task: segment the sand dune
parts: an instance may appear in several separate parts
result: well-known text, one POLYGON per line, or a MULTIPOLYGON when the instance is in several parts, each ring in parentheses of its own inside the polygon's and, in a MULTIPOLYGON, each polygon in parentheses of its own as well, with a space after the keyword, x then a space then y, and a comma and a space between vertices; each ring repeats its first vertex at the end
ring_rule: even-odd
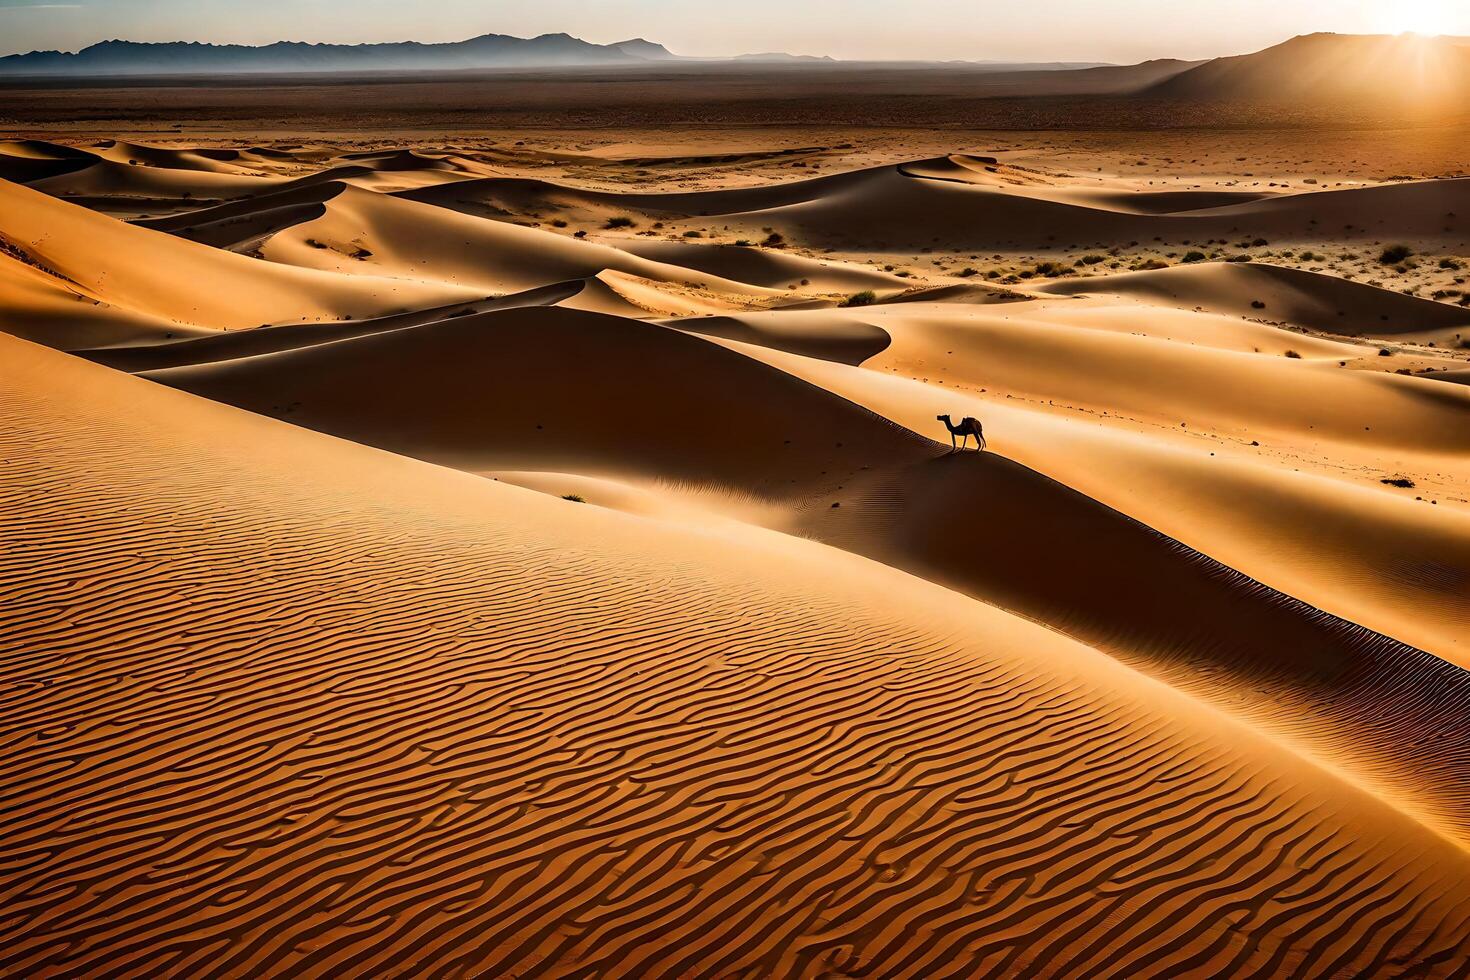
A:
POLYGON ((891 342, 890 334, 881 327, 850 314, 827 314, 802 311, 800 316, 793 315, 793 311, 766 312, 667 321, 667 325, 703 336, 729 339, 795 353, 853 364, 861 364, 884 350, 891 342))
MULTIPOLYGON (((1073 408, 1050 397, 1022 397, 987 386, 1006 382, 1004 373, 989 370, 989 361, 957 361, 937 377, 939 357, 931 338, 890 317, 872 316, 892 342, 862 370, 748 347, 745 352, 913 428, 925 430, 937 411, 967 411, 987 419, 993 448, 1297 598, 1434 652, 1461 666, 1470 666, 1470 617, 1462 599, 1470 574, 1470 527, 1461 513, 1430 507, 1425 497, 1387 489, 1379 479, 1409 471, 1434 494, 1454 494, 1469 479, 1462 451, 1408 455, 1390 446, 1376 452, 1371 442, 1322 442, 1311 429, 1295 433, 1283 428, 1260 449, 1240 436, 1213 435, 1210 417, 1193 416, 1188 428, 1134 423, 1121 414, 1073 408), (964 382, 964 371, 985 370, 986 387, 964 382)), ((1411 414, 1420 404, 1409 400, 1398 408, 1411 414)), ((1222 375, 1201 382, 1221 388, 1222 375)), ((1058 375, 1066 375, 1066 364, 1058 360, 1058 375)), ((1428 395, 1436 382, 1422 381, 1428 395)))
MULTIPOLYGON (((112 306, 156 320, 167 320, 191 327, 230 329, 283 321, 306 321, 375 315, 484 297, 484 293, 436 282, 431 284, 370 276, 344 276, 259 262, 145 229, 136 228, 12 183, 0 183, 0 235, 27 263, 58 280, 112 306)), ((99 346, 94 336, 87 346, 99 346)))
POLYGON ((310 180, 295 182, 289 187, 252 195, 244 199, 164 216, 135 219, 133 224, 230 251, 251 251, 280 230, 314 220, 325 214, 325 203, 344 191, 348 185, 339 180, 310 180))
POLYGON ((749 232, 774 227, 788 239, 812 245, 890 252, 930 247, 1048 249, 1160 237, 1171 242, 1264 235, 1275 241, 1318 240, 1325 229, 1345 240, 1373 240, 1388 236, 1462 243, 1470 240, 1470 226, 1462 216, 1470 213, 1470 179, 1429 180, 1338 190, 1180 198, 1178 191, 1086 194, 1062 187, 1023 185, 978 178, 974 158, 959 156, 918 161, 763 187, 698 192, 622 193, 583 190, 543 181, 492 177, 407 193, 416 200, 487 217, 543 210, 590 220, 631 214, 701 225, 696 219, 719 219, 719 224, 749 232))
POLYGON ((1213 263, 1057 282, 1040 287, 1043 292, 1063 294, 1099 294, 1131 296, 1155 302, 1278 321, 1329 333, 1375 337, 1396 337, 1447 342, 1470 334, 1470 308, 1453 306, 1331 276, 1259 263, 1213 263))
POLYGON ((1335 774, 1082 646, 978 603, 958 608, 942 590, 827 550, 759 534, 741 542, 695 535, 446 472, 201 402, 3 339, 16 384, 5 399, 4 452, 27 476, 0 499, 22 555, 46 555, 61 592, 35 593, 28 564, 0 563, 12 670, 37 679, 64 668, 69 683, 18 687, 6 714, 10 724, 45 724, 45 736, 8 742, 7 771, 27 774, 0 848, 28 868, 3 929, 6 972, 131 975, 195 970, 363 976, 411 959, 416 970, 504 975, 795 975, 860 969, 887 975, 1234 973, 1442 972, 1468 938, 1465 854, 1335 774), (80 549, 64 534, 84 512, 89 530, 80 549), (212 615, 200 622, 190 600, 208 595, 212 615), (54 397, 60 386, 90 392, 84 401, 54 397), (1249 903, 1223 882, 1249 880, 1249 903))
POLYGON ((84 168, 96 162, 95 156, 79 149, 39 140, 0 140, 0 179, 23 183, 63 174, 84 168))
POLYGON ((12 140, 0 154, 0 765, 10 776, 0 817, 0 974, 20 976, 952 977, 1459 976, 1470 935, 1470 399, 1463 292, 1465 180, 1398 181, 1325 191, 1328 171, 1239 181, 1241 150, 1093 157, 1079 133, 1002 139, 950 154, 889 135, 856 146, 810 135, 628 132, 605 130, 410 144, 326 134, 295 143, 12 140), (1180 262, 1185 239, 1217 258, 1260 234, 1274 262, 1180 262), (951 452, 944 414, 984 421, 987 452, 951 452), (1416 254, 1395 266, 1375 250, 1401 234, 1416 254))
POLYGON ((249 164, 253 155, 245 152, 194 147, 182 148, 168 147, 123 140, 105 140, 86 149, 102 159, 126 165, 232 175, 254 175, 258 172, 249 164))
POLYGON ((876 457, 894 461, 932 456, 939 448, 842 400, 738 354, 664 326, 578 310, 539 308, 455 318, 417 328, 234 361, 150 372, 153 380, 336 435, 465 469, 560 469, 628 476, 648 475, 770 496, 798 496, 824 490, 876 457), (379 397, 389 374, 414 380, 390 405, 379 397), (549 397, 547 379, 556 374, 567 380, 549 397), (749 465, 774 453, 774 465, 749 465))
POLYGON ((442 282, 485 290, 516 291, 609 271, 620 272, 673 287, 755 298, 771 294, 764 288, 641 258, 612 248, 537 229, 480 219, 344 185, 339 192, 325 201, 322 216, 276 231, 259 249, 261 256, 278 263, 323 270, 442 282))
POLYGON ((92 361, 131 372, 204 364, 301 348, 403 329, 481 312, 563 303, 586 288, 583 281, 576 280, 499 297, 363 320, 278 325, 247 330, 205 334, 194 341, 72 350, 92 361))
MULTIPOLYGON (((12 141, 0 145, 0 178, 26 183, 42 191, 109 214, 150 219, 163 226, 195 223, 205 216, 177 223, 158 219, 156 215, 177 216, 198 212, 201 206, 246 200, 275 193, 288 194, 299 187, 340 180, 384 192, 400 191, 483 175, 483 168, 407 151, 362 152, 322 158, 316 153, 299 159, 291 154, 274 154, 261 148, 245 150, 200 147, 180 148, 112 140, 88 147, 68 147, 36 141, 12 141)), ((225 204, 222 214, 250 210, 225 204)))
MULTIPOLYGON (((981 457, 946 457, 932 442, 786 374, 669 329, 572 311, 533 308, 472 317, 265 357, 150 373, 152 379, 338 436, 473 471, 552 470, 677 485, 780 505, 759 518, 953 585, 1183 682, 1203 671, 1210 679, 1200 685, 1223 703, 1265 715, 1330 758, 1344 757, 1360 767, 1416 774, 1393 787, 1437 813, 1452 812, 1460 803, 1464 747, 1456 737, 1425 751, 1417 732, 1454 728, 1440 700, 1421 704, 1421 683, 1445 693, 1465 682, 1462 671, 1294 601, 1030 470, 981 457), (406 391, 390 406, 378 399, 389 370, 432 380, 432 387, 406 391), (1400 715, 1361 736, 1374 705, 1385 697, 1400 705, 1400 715), (1403 689, 1388 693, 1382 675, 1405 677, 1403 689), (552 404, 536 393, 561 388, 552 404)), ((1459 553, 1453 567, 1470 567, 1470 532, 1441 544, 1459 553)), ((1323 401, 1308 388, 1302 401, 1323 401)))
POLYGON ((248 154, 199 148, 173 148, 109 139, 93 146, 74 147, 31 141, 0 144, 0 177, 30 184, 33 188, 101 211, 129 216, 147 209, 176 210, 194 208, 198 202, 236 198, 256 193, 282 180, 254 167, 248 154))
POLYGON ((867 289, 893 290, 904 286, 904 281, 892 275, 845 263, 816 261, 799 256, 749 247, 681 242, 636 241, 615 243, 624 250, 658 262, 679 266, 749 284, 773 288, 796 288, 807 286, 818 292, 852 292, 867 289))
POLYGON ((257 193, 275 179, 237 173, 141 166, 102 160, 87 167, 30 181, 30 187, 105 211, 127 213, 139 209, 165 210, 191 207, 192 203, 225 200, 257 193))
POLYGON ((142 311, 113 306, 72 281, 36 265, 21 252, 17 258, 0 237, 0 331, 61 349, 147 344, 205 334, 209 331, 142 311))
MULTIPOLYGON (((1043 318, 1029 319, 1024 307, 1007 305, 977 315, 947 306, 931 312, 914 306, 878 321, 891 335, 908 335, 889 355, 924 361, 929 377, 980 386, 992 384, 1006 391, 1178 426, 1180 422, 1249 441, 1310 432, 1312 438, 1449 454, 1470 453, 1470 433, 1463 425, 1470 403, 1444 393, 1424 379, 1341 369, 1337 360, 1260 356, 1195 344, 1184 344, 1117 330, 1070 324, 1064 310, 1052 310, 1043 318)), ((1277 343, 1294 343, 1287 333, 1277 343)))

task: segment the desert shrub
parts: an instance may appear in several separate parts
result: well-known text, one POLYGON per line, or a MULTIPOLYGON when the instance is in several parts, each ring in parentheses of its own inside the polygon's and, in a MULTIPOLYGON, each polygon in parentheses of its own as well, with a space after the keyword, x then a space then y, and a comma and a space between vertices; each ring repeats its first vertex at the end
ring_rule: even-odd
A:
POLYGON ((625 216, 615 216, 608 218, 605 226, 607 229, 628 228, 636 227, 636 223, 632 219, 625 216))
POLYGON ((563 219, 555 219, 552 221, 552 225, 557 228, 564 228, 568 226, 568 222, 563 219))
POLYGON ((1195 250, 1191 250, 1184 255, 1182 262, 1187 263, 1194 263, 1206 260, 1206 255, 1202 252, 1195 250))
POLYGON ((1251 303, 1252 308, 1257 309, 1264 309, 1266 305, 1263 301, 1257 300, 1253 300, 1251 303))
POLYGON ((1284 356, 1288 358, 1296 359, 1300 359, 1301 355, 1294 350, 1289 349, 1284 352, 1284 356))
POLYGON ((873 290, 865 290, 846 297, 839 305, 843 307, 859 307, 873 304, 877 298, 873 290))
POLYGON ((1231 256, 1226 259, 1227 262, 1238 263, 1250 262, 1253 258, 1248 254, 1241 254, 1237 255, 1231 256))
POLYGON ((1034 274, 1053 278, 1069 274, 1071 270, 1069 267, 1061 263, 1052 261, 1044 261, 1037 264, 1034 268, 1034 274))
POLYGON ((1415 483, 1411 479, 1399 477, 1400 478, 1384 478, 1379 481, 1384 484, 1401 488, 1411 488, 1415 487, 1415 483))
POLYGON ((1385 248, 1380 255, 1379 260, 1380 264, 1393 265, 1399 264, 1414 253, 1409 246, 1402 244, 1397 244, 1385 248))
POLYGON ((1446 257, 1440 259, 1438 263, 1439 268, 1445 270, 1458 270, 1462 268, 1461 263, 1454 259, 1446 257))
POLYGON ((564 494, 561 499, 573 502, 582 503, 586 502, 582 496, 577 494, 564 494))
POLYGON ((1088 265, 1095 265, 1106 261, 1106 256, 1099 254, 1093 253, 1082 256, 1081 263, 1088 265))
POLYGON ((960 277, 967 278, 972 277, 978 274, 978 270, 972 267, 968 267, 956 274, 960 277))
POLYGON ((1134 268, 1141 270, 1155 270, 1168 268, 1168 263, 1160 260, 1151 258, 1138 264, 1134 268))
POLYGON ((684 238, 702 238, 703 236, 702 232, 697 230, 688 230, 682 233, 684 238))
POLYGON ((587 232, 584 230, 579 230, 574 233, 574 238, 584 238, 587 236, 587 232))
POLYGON ((772 231, 762 242, 763 245, 771 247, 779 247, 784 241, 784 237, 781 233, 772 231))

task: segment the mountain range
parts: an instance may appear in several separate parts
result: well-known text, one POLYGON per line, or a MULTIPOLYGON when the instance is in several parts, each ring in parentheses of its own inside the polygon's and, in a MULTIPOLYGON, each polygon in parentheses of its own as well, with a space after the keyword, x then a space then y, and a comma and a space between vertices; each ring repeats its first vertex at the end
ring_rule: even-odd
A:
MULTIPOLYGON (((341 44, 282 41, 260 46, 198 42, 143 42, 109 39, 74 52, 47 50, 0 57, 0 75, 146 75, 448 70, 502 68, 633 65, 676 62, 705 63, 709 62, 819 64, 835 62, 831 57, 771 52, 744 54, 728 58, 693 58, 673 54, 664 45, 638 37, 610 44, 595 44, 562 32, 527 38, 492 33, 457 42, 427 43, 413 41, 358 44, 341 44)), ((1048 70, 1094 67, 1097 63, 1024 64, 977 62, 965 64, 986 71, 1023 69, 1048 70)))
MULTIPOLYGON (((1432 109, 1470 105, 1470 38, 1317 33, 1296 37, 1258 52, 1197 62, 1163 59, 1127 66, 1061 62, 1014 64, 983 61, 884 64, 890 66, 959 69, 975 73, 974 94, 979 97, 1043 95, 1122 96, 1193 102, 1283 102, 1354 105, 1391 102, 1432 109)), ((661 44, 641 38, 600 45, 559 32, 526 39, 493 33, 453 43, 398 42, 349 45, 282 41, 262 46, 224 45, 196 42, 151 43, 117 40, 103 41, 76 52, 40 51, 0 57, 0 76, 139 76, 464 70, 468 69, 772 64, 815 69, 853 65, 825 57, 779 53, 746 54, 728 58, 693 58, 676 55, 661 44)))
POLYGON ((641 62, 671 60, 677 57, 658 44, 638 38, 602 46, 561 33, 528 38, 489 34, 458 42, 442 43, 399 42, 350 45, 283 41, 263 46, 224 45, 196 42, 149 43, 120 40, 103 41, 76 52, 37 51, 0 58, 0 74, 75 74, 96 75, 139 74, 339 72, 343 71, 448 70, 481 68, 637 64, 641 62))

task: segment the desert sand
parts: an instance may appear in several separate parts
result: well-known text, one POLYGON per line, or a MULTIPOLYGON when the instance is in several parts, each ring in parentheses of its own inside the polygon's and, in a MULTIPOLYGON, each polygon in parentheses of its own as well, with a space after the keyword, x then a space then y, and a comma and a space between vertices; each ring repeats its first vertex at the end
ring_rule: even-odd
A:
POLYGON ((1470 937, 1470 182, 1444 133, 1391 142, 1370 167, 1363 133, 1244 130, 1187 144, 1178 134, 624 129, 440 134, 284 135, 206 119, 181 136, 133 119, 110 135, 19 126, 0 152, 0 769, 7 773, 0 819, 0 973, 9 976, 958 977, 1465 976, 1470 937), (987 451, 953 452, 941 414, 982 420, 987 451))

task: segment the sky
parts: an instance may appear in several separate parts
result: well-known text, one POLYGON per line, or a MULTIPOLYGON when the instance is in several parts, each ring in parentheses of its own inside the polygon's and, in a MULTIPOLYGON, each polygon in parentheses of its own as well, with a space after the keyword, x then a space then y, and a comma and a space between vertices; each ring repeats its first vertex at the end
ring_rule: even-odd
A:
POLYGON ((867 59, 1136 62, 1159 57, 1194 59, 1250 52, 1306 32, 1470 34, 1470 0, 1045 0, 1044 4, 989 0, 248 0, 0 0, 0 55, 39 49, 73 50, 110 37, 142 41, 193 40, 254 45, 280 40, 349 43, 408 40, 450 41, 492 32, 525 36, 563 32, 602 44, 640 36, 663 43, 678 55, 709 56, 775 51, 867 59))

